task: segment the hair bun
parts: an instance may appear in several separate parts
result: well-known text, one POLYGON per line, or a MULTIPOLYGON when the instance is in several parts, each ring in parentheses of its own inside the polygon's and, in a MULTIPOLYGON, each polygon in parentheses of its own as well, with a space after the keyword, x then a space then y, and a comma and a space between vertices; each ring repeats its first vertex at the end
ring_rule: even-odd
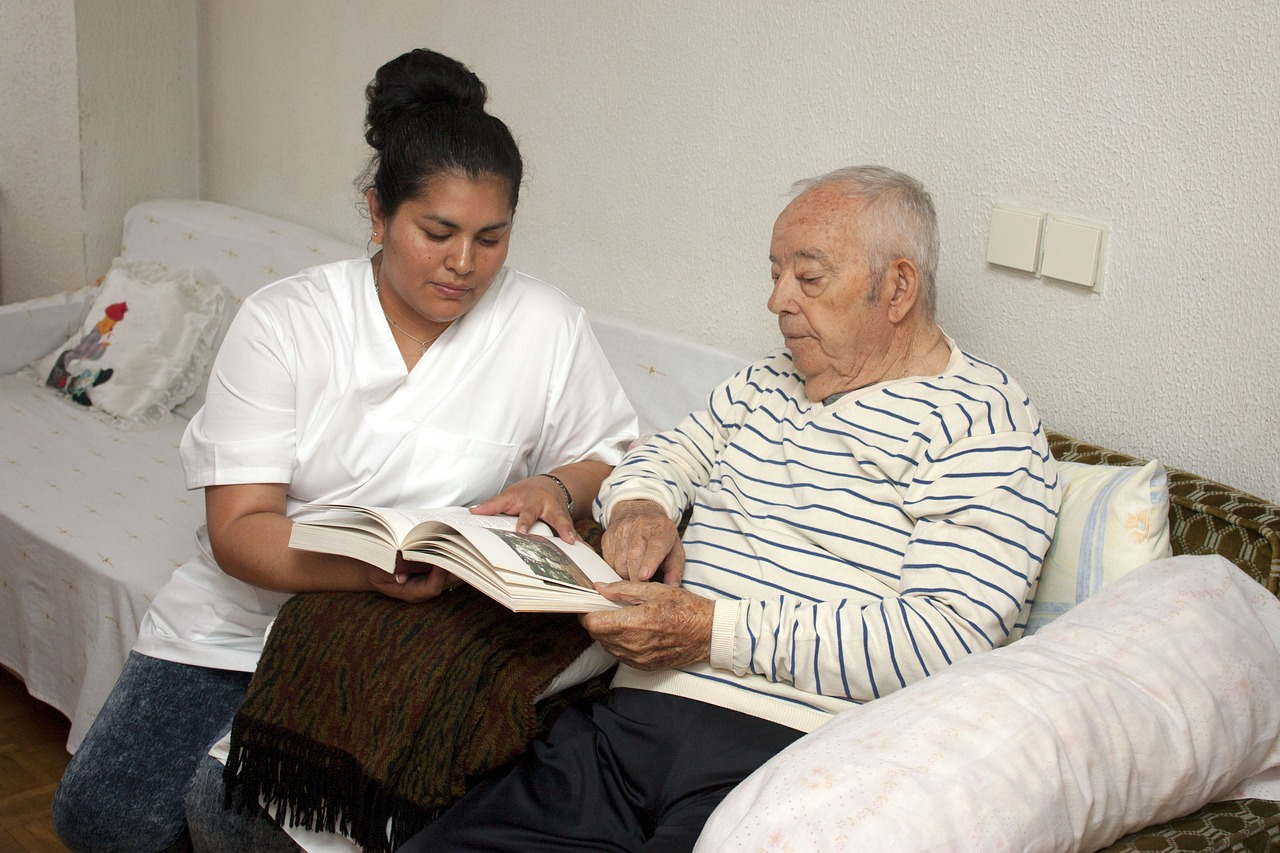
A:
POLYGON ((367 87, 366 140, 374 149, 381 150, 387 129, 406 115, 434 108, 449 108, 482 111, 487 100, 487 90, 483 82, 463 64, 451 58, 431 50, 419 48, 404 54, 384 64, 367 87))

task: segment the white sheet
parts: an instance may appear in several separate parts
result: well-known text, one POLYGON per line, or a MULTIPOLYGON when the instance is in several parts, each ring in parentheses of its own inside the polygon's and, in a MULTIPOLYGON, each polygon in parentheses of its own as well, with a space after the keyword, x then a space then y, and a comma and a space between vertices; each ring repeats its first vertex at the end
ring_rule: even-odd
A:
POLYGON ((50 393, 24 375, 0 376, 0 593, 0 662, 22 676, 31 694, 62 711, 71 721, 68 749, 75 749, 112 688, 136 636, 136 628, 153 595, 195 548, 194 533, 204 517, 203 494, 186 492, 176 449, 186 422, 179 419, 153 431, 127 432, 112 429, 73 403, 50 393))

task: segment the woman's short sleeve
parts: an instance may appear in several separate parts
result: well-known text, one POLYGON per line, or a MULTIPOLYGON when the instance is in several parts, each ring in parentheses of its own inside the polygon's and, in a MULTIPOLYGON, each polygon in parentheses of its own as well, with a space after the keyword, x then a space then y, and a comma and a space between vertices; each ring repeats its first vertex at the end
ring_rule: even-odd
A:
POLYGON ((188 489, 235 483, 289 482, 292 476, 296 444, 295 389, 297 353, 289 350, 275 322, 250 301, 241 308, 229 329, 214 364, 204 405, 191 420, 181 442, 181 455, 188 489))

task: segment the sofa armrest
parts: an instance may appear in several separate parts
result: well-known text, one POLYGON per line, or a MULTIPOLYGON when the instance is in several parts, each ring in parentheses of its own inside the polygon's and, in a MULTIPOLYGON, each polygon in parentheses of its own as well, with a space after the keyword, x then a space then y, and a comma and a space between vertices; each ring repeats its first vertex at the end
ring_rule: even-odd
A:
POLYGON ((0 376, 15 373, 27 364, 50 353, 74 334, 79 327, 97 292, 95 288, 87 287, 46 297, 0 306, 0 376))

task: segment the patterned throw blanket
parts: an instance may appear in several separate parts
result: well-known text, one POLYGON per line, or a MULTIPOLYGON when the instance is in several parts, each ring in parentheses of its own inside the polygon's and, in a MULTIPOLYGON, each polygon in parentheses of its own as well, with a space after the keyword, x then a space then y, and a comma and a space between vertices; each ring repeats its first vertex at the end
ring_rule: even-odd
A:
POLYGON ((288 807, 292 825, 345 834, 369 851, 390 851, 464 794, 468 781, 511 760, 526 748, 539 726, 533 700, 591 642, 573 615, 513 614, 468 587, 460 587, 424 604, 408 605, 374 593, 316 593, 293 596, 281 609, 232 730, 230 757, 224 773, 228 792, 241 785, 248 801, 288 807))

